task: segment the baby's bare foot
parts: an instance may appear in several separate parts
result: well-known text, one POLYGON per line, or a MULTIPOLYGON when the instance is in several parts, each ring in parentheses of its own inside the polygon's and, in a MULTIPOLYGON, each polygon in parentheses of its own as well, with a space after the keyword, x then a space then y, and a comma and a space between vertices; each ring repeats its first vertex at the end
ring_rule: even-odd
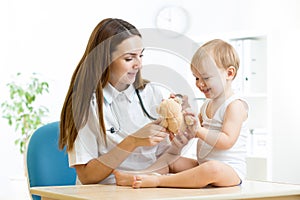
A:
POLYGON ((152 187, 150 188, 157 187, 159 186, 159 176, 157 175, 153 175, 153 174, 151 175, 138 175, 134 177, 134 181, 132 185, 133 188, 147 188, 152 187))
POLYGON ((116 185, 123 186, 132 186, 135 180, 135 176, 133 174, 125 173, 118 171, 114 171, 113 173, 115 176, 116 181, 116 185))

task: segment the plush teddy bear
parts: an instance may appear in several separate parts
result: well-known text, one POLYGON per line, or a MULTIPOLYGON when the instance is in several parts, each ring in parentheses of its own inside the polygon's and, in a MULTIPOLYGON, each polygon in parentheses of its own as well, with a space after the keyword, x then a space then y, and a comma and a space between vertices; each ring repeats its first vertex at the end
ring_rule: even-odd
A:
POLYGON ((175 97, 164 99, 157 108, 157 112, 162 118, 162 120, 161 125, 166 128, 171 132, 175 134, 176 134, 179 130, 183 132, 186 130, 186 126, 188 125, 192 125, 193 124, 193 120, 191 116, 188 116, 184 117, 182 111, 182 98, 175 96, 175 97))

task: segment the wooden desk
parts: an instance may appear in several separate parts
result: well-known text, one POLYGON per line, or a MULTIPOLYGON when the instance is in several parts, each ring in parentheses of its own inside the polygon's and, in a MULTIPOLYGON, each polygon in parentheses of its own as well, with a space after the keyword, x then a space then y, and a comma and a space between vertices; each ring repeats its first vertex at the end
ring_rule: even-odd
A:
POLYGON ((133 189, 129 187, 124 187, 112 185, 102 185, 98 184, 94 185, 60 186, 40 187, 34 187, 30 188, 30 193, 41 196, 43 200, 55 199, 57 200, 64 199, 68 200, 75 199, 99 199, 103 200, 107 199, 112 200, 119 200, 126 199, 130 200, 153 199, 204 199, 208 200, 213 199, 256 199, 273 200, 296 199, 300 199, 300 185, 296 185, 275 183, 256 181, 245 181, 241 186, 217 188, 189 189, 163 188, 153 188, 133 189))

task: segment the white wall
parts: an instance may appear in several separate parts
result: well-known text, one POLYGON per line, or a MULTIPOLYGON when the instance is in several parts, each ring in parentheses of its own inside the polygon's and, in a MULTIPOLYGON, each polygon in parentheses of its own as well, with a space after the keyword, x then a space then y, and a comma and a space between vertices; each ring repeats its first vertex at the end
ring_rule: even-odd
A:
POLYGON ((300 148, 299 144, 300 138, 300 129, 299 125, 300 113, 299 88, 299 66, 300 68, 298 49, 300 45, 300 41, 299 37, 300 33, 300 28, 296 29, 291 29, 287 30, 283 29, 279 30, 270 38, 273 42, 270 51, 272 58, 270 65, 272 69, 270 72, 270 76, 272 80, 272 123, 273 135, 272 133, 273 141, 273 161, 272 165, 273 169, 273 181, 279 181, 296 183, 300 184, 300 175, 299 171, 300 167, 300 148))
MULTIPOLYGON (((159 0, 146 1, 132 0, 123 1, 119 0, 102 1, 96 0, 85 1, 61 0, 46 1, 32 0, 23 1, 19 0, 1 0, 0 5, 1 35, 0 56, 1 67, 0 80, 0 101, 4 100, 7 93, 5 83, 9 81, 16 72, 36 72, 41 74, 50 84, 51 95, 44 97, 44 104, 52 111, 48 121, 59 120, 59 114, 72 72, 84 51, 89 35, 96 24, 102 19, 108 17, 124 18, 139 28, 149 28, 154 27, 154 20, 156 12, 165 5, 180 5, 188 9, 191 19, 191 24, 187 35, 195 40, 203 41, 215 37, 236 36, 242 33, 265 33, 270 35, 271 49, 269 53, 269 62, 272 94, 273 126, 273 178, 277 181, 300 182, 300 178, 297 169, 300 169, 300 161, 299 157, 300 147, 297 143, 300 138, 300 131, 297 125, 299 119, 300 107, 297 93, 299 82, 298 73, 299 63, 297 54, 300 41, 299 37, 300 21, 300 2, 296 0, 206 0, 167 0, 163 1, 159 0)), ((0 186, 2 179, 23 173, 19 166, 21 157, 13 145, 13 132, 0 117, 0 125, 2 129, 0 133, 0 155, 3 161, 0 172, 0 186), (5 160, 10 160, 5 165, 5 160)))

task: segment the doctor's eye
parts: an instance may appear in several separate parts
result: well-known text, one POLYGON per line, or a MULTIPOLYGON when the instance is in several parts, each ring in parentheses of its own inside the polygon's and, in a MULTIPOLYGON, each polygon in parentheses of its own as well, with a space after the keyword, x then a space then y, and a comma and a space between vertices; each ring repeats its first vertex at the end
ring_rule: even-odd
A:
POLYGON ((128 62, 132 61, 134 59, 132 58, 125 58, 125 61, 128 62))

